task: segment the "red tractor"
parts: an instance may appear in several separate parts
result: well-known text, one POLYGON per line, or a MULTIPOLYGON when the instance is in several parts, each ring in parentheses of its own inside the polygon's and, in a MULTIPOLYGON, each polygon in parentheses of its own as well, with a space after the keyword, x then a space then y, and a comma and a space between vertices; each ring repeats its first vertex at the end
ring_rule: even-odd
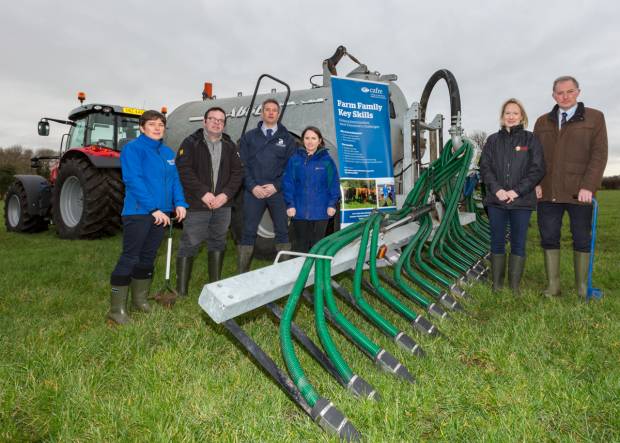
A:
POLYGON ((120 218, 123 202, 123 185, 121 179, 120 152, 125 144, 139 135, 139 117, 144 111, 139 109, 99 104, 83 104, 85 96, 82 92, 77 97, 83 105, 71 111, 67 120, 43 118, 38 122, 38 134, 44 136, 49 135, 49 121, 69 125, 69 132, 63 135, 58 156, 31 158, 31 167, 38 168, 44 160, 50 163, 50 181, 38 175, 16 175, 15 181, 8 189, 5 200, 5 223, 8 231, 21 232, 34 232, 46 230, 51 219, 56 227, 59 236, 66 239, 95 238, 116 233, 120 228, 120 218))

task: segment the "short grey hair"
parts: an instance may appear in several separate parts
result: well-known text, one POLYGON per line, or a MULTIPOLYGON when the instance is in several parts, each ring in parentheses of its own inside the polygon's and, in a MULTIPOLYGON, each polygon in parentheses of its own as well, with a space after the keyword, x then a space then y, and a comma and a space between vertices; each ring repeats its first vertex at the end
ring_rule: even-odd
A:
POLYGON ((555 88, 558 83, 561 82, 568 81, 572 81, 577 89, 579 89, 579 83, 573 76, 569 76, 567 75, 565 76, 561 76, 555 79, 553 83, 553 87, 552 91, 555 92, 555 88))

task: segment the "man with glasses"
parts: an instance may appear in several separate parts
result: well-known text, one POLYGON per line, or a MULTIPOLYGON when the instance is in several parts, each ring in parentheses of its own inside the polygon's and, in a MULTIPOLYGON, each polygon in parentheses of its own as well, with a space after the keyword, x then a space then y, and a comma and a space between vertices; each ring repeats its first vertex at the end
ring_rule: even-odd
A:
POLYGON ((274 99, 269 98, 262 103, 262 121, 258 122, 258 127, 246 132, 240 140, 240 153, 244 168, 244 182, 245 190, 244 194, 243 211, 244 222, 241 242, 238 247, 238 272, 243 273, 249 270, 257 234, 257 229, 265 209, 268 208, 274 225, 276 246, 276 250, 291 250, 288 235, 288 220, 286 212, 286 205, 281 190, 281 182, 288 160, 296 150, 296 142, 288 131, 278 120, 280 113, 280 104, 274 99))
POLYGON ((206 241, 208 252, 208 273, 210 283, 219 280, 221 276, 227 233, 231 218, 231 203, 243 180, 243 170, 237 147, 224 132, 226 120, 225 111, 219 107, 211 107, 205 112, 203 126, 185 139, 178 150, 176 163, 189 207, 183 229, 177 260, 177 290, 180 296, 186 296, 194 258, 198 254, 201 244, 206 241))
POLYGON ((580 93, 579 84, 575 78, 570 76, 561 76, 554 81, 552 95, 557 104, 550 112, 538 118, 533 131, 543 145, 546 168, 546 174, 536 191, 538 200, 537 214, 548 284, 545 296, 560 296, 560 235, 563 215, 565 211, 569 214, 571 232, 573 241, 575 282, 578 296, 585 297, 587 289, 587 277, 590 254, 592 197, 601 184, 607 160, 608 148, 606 127, 603 113, 597 110, 585 107, 583 103, 577 101, 580 93))

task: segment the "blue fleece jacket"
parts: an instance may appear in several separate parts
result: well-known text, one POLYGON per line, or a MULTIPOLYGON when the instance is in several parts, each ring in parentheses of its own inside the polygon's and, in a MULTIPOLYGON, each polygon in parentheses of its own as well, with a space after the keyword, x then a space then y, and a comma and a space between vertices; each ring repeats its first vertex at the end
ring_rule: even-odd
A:
POLYGON ((125 185, 125 197, 122 215, 146 215, 158 210, 165 212, 172 212, 177 206, 189 207, 184 198, 183 191, 175 164, 175 152, 158 140, 154 140, 143 134, 136 139, 125 145, 121 153, 122 178, 125 185))
POLYGON ((268 139, 261 130, 262 120, 256 128, 245 133, 240 140, 239 147, 240 156, 244 167, 244 180, 245 188, 250 192, 256 185, 273 184, 277 190, 281 192, 281 184, 282 176, 288 160, 295 151, 296 147, 296 142, 288 131, 282 124, 278 123, 277 131, 268 139))
POLYGON ((284 198, 288 209, 293 207, 297 210, 294 219, 301 220, 328 220, 327 207, 335 208, 341 196, 338 172, 335 164, 326 148, 320 148, 313 155, 309 156, 304 148, 299 148, 293 156, 289 159, 282 183, 284 198))

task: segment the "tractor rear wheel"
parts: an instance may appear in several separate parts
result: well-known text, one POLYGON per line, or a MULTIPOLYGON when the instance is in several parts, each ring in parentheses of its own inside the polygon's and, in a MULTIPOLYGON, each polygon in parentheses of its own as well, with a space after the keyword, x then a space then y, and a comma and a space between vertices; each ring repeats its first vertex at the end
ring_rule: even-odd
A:
POLYGON ((68 158, 61 164, 54 190, 53 211, 53 218, 59 237, 67 239, 90 238, 97 238, 115 232, 115 227, 119 224, 111 218, 111 181, 104 170, 98 169, 85 158, 68 158))
POLYGON ((9 188, 5 196, 5 209, 4 207, 5 224, 7 231, 14 232, 32 233, 47 230, 48 226, 48 221, 43 217, 38 215, 34 216, 29 214, 28 209, 29 204, 24 186, 21 182, 15 181, 9 188))
POLYGON ((121 169, 112 168, 99 170, 106 175, 109 192, 108 191, 109 203, 109 215, 108 232, 112 235, 121 230, 122 225, 121 214, 124 202, 124 186, 121 175, 121 169))

